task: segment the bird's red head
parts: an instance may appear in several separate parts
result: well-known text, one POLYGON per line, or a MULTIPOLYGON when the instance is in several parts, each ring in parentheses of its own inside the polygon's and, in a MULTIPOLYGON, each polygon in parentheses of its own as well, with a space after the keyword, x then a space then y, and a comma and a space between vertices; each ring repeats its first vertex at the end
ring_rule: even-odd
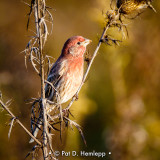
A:
POLYGON ((84 52, 85 54, 86 46, 92 41, 81 36, 74 36, 70 38, 65 42, 65 43, 62 50, 61 56, 66 56, 64 55, 72 56, 76 57, 83 56, 84 52))

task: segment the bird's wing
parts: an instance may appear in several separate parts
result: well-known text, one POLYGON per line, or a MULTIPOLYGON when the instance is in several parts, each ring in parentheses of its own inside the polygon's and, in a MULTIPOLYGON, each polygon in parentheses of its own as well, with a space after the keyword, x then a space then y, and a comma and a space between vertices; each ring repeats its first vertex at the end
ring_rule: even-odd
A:
MULTIPOLYGON (((45 90, 45 94, 46 98, 50 99, 48 100, 53 100, 53 98, 55 95, 55 91, 57 87, 57 84, 58 86, 60 79, 61 81, 62 76, 64 73, 66 68, 65 65, 62 64, 64 64, 63 61, 59 61, 55 62, 55 63, 51 69, 51 70, 48 76, 47 81, 51 83, 52 83, 53 86, 49 85, 51 84, 46 84, 45 90)), ((56 92, 58 92, 57 90, 56 92)))
MULTIPOLYGON (((53 100, 53 99, 55 95, 55 91, 59 83, 59 82, 66 71, 65 60, 61 59, 60 60, 58 59, 54 64, 51 69, 47 79, 48 82, 52 83, 52 87, 50 84, 46 83, 45 90, 45 94, 46 98, 50 99, 48 100, 53 100), (52 88, 54 87, 55 89, 52 88)), ((34 137, 38 137, 37 136, 39 129, 42 126, 39 124, 39 120, 38 120, 37 124, 39 125, 35 126, 33 133, 34 137)), ((31 143, 35 141, 31 138, 32 139, 28 142, 31 143)), ((42 118, 42 114, 41 116, 40 114, 38 119, 40 119, 42 118)))

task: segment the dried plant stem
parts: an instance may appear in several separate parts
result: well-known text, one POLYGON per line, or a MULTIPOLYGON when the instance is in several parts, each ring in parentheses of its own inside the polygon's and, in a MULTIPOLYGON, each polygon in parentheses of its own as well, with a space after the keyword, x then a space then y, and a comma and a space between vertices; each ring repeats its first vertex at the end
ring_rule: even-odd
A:
MULTIPOLYGON (((109 24, 108 22, 104 29, 100 39, 99 40, 98 44, 94 52, 89 64, 87 69, 83 77, 82 83, 81 84, 79 88, 76 93, 77 97, 82 87, 85 82, 86 79, 88 75, 92 65, 95 58, 96 57, 101 45, 103 42, 104 36, 105 36, 107 31, 112 23, 111 21, 109 24)), ((74 96, 69 104, 66 109, 69 109, 73 103, 76 99, 76 96, 74 96)))
POLYGON ((44 160, 48 160, 48 154, 47 141, 48 143, 47 136, 47 126, 48 128, 47 121, 46 106, 46 99, 42 99, 43 114, 43 154, 44 160))
POLYGON ((91 67, 96 56, 97 56, 98 50, 99 50, 101 45, 103 41, 104 36, 105 36, 108 29, 111 24, 107 24, 103 31, 103 32, 97 46, 94 52, 89 64, 84 76, 81 84, 77 92, 77 94, 78 94, 82 87, 89 73, 91 67))
POLYGON ((42 145, 41 142, 36 139, 28 130, 17 118, 9 109, 0 99, 0 102, 1 106, 5 109, 14 120, 20 125, 31 138, 33 138, 36 143, 41 146, 42 145))
POLYGON ((44 80, 45 82, 44 73, 44 66, 43 53, 43 49, 42 34, 42 30, 40 22, 41 17, 40 4, 41 3, 40 0, 37 0, 37 7, 35 9, 35 20, 36 26, 37 36, 39 39, 39 43, 40 59, 40 69, 41 85, 41 105, 43 112, 43 154, 44 160, 48 160, 48 156, 47 141, 47 119, 46 108, 45 91, 45 85, 44 80), (38 21, 38 25, 37 23, 38 21))

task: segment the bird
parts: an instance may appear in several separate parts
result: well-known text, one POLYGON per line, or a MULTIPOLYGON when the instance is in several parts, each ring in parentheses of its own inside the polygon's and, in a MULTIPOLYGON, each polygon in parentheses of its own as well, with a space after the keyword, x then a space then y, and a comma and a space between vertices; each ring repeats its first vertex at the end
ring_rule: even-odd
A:
MULTIPOLYGON (((46 99, 55 103, 58 105, 60 105, 66 102, 72 98, 76 93, 82 82, 84 69, 84 53, 85 55, 87 45, 92 41, 88 39, 81 36, 73 36, 66 41, 64 45, 60 55, 56 62, 52 66, 48 75, 47 82, 45 88, 45 97, 46 99)), ((36 137, 38 133, 39 127, 35 127, 33 133, 34 136, 36 137)), ((31 139, 30 142, 31 143, 35 140, 31 139)))
POLYGON ((117 0, 116 4, 118 9, 119 9, 119 12, 125 15, 129 15, 136 12, 142 12, 144 8, 145 9, 148 8, 148 7, 154 10, 155 12, 155 10, 151 4, 151 2, 154 0, 117 0))
POLYGON ((86 46, 92 41, 81 36, 73 36, 66 41, 64 45, 60 56, 56 62, 55 62, 50 71, 47 80, 48 81, 53 84, 54 88, 49 84, 46 84, 45 91, 45 96, 48 100, 56 102, 57 104, 61 104, 66 102, 74 96, 80 85, 82 81, 83 75, 84 58, 84 54, 86 50, 86 46))

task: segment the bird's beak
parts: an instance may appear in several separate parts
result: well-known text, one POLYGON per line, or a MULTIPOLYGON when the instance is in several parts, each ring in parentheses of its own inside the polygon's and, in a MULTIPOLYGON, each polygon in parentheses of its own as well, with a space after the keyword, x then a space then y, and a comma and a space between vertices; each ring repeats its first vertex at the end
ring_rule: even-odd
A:
POLYGON ((88 44, 92 42, 93 41, 85 38, 85 41, 83 42, 82 43, 83 46, 87 46, 88 44))

